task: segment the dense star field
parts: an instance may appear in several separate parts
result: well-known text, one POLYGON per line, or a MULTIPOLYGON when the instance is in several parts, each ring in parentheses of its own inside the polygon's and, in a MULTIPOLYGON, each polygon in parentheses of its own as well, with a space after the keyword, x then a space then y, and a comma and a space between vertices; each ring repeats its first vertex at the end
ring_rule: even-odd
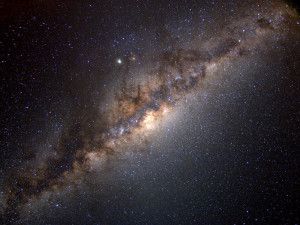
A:
POLYGON ((291 2, 274 0, 264 1, 152 1, 148 0, 110 1, 49 1, 34 0, 30 1, 1 1, 1 105, 0 220, 1 224, 295 224, 300 223, 299 196, 299 115, 300 21, 298 8, 291 2))

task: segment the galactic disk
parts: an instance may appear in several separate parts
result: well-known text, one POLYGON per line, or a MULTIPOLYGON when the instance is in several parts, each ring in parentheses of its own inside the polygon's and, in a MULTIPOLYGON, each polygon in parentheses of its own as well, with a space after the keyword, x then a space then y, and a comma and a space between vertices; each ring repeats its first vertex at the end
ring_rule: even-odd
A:
POLYGON ((298 12, 293 5, 284 1, 233 1, 180 2, 160 3, 155 1, 129 2, 106 1, 74 4, 70 1, 54 1, 53 5, 31 0, 32 12, 27 11, 15 18, 7 17, 5 21, 4 39, 5 49, 3 62, 5 76, 3 122, 3 150, 0 204, 1 220, 2 224, 148 224, 267 223, 279 222, 286 224, 299 221, 294 202, 299 200, 293 178, 297 164, 295 160, 296 118, 298 90, 300 21, 298 12), (44 35, 35 36, 30 34, 38 31, 44 35))

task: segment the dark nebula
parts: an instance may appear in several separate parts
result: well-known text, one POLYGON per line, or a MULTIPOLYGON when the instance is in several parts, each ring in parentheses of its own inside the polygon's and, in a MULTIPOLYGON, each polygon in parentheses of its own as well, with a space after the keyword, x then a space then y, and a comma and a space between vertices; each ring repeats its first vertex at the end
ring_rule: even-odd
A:
POLYGON ((299 101, 300 17, 295 5, 284 1, 79 1, 3 1, 1 7, 2 28, 0 44, 3 50, 1 56, 1 152, 0 203, 1 223, 6 224, 299 224, 299 153, 297 147, 299 136, 299 101))

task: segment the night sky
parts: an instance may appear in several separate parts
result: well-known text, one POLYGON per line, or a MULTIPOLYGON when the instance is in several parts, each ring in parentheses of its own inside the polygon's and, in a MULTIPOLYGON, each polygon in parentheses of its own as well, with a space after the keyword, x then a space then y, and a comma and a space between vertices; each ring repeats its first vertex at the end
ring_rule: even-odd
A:
POLYGON ((299 10, 293 2, 275 0, 253 1, 222 0, 188 1, 114 0, 90 1, 33 0, 29 1, 0 1, 1 22, 1 62, 0 185, 0 224, 300 224, 299 126, 300 24, 299 10))

